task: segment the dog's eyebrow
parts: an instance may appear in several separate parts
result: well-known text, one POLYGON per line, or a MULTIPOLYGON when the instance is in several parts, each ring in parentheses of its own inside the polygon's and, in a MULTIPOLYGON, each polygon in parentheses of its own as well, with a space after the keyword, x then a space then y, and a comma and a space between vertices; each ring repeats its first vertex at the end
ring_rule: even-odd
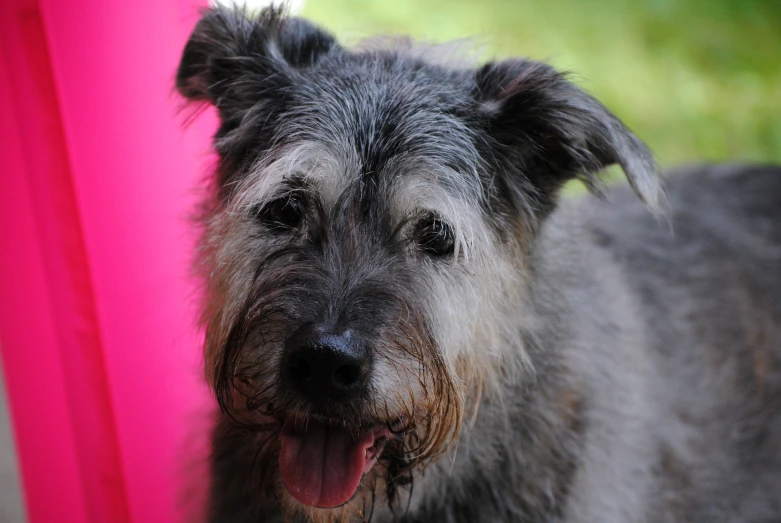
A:
MULTIPOLYGON (((483 197, 483 192, 477 165, 463 165, 458 168, 450 167, 446 163, 422 156, 407 157, 397 164, 393 172, 389 177, 392 183, 392 192, 400 191, 419 192, 432 200, 431 205, 438 207, 448 207, 458 201, 463 201, 468 205, 479 205, 483 197)), ((418 195, 417 200, 422 201, 418 195)))
POLYGON ((468 259, 478 250, 483 249, 492 236, 492 232, 486 225, 481 209, 482 192, 477 179, 472 173, 462 173, 441 165, 434 164, 429 160, 408 158, 402 174, 391 177, 390 195, 392 219, 394 223, 401 223, 422 215, 433 213, 448 223, 454 230, 458 247, 468 259))
POLYGON ((264 203, 275 197, 282 191, 296 185, 305 186, 318 194, 324 204, 334 202, 350 183, 347 163, 342 155, 338 154, 322 143, 307 141, 289 145, 258 161, 245 178, 239 191, 239 197, 235 203, 238 207, 250 206, 264 203))

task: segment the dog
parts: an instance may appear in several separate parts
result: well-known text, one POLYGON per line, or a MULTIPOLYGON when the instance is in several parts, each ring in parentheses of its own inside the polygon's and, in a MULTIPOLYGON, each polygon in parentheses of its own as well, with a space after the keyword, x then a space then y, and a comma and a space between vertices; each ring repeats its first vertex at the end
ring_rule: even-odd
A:
POLYGON ((215 105, 221 123, 213 141, 219 160, 204 207, 197 267, 204 280, 205 372, 221 409, 213 429, 208 522, 609 522, 780 521, 781 509, 781 169, 770 166, 727 165, 692 167, 671 174, 663 187, 649 149, 606 108, 547 64, 519 58, 473 65, 455 60, 449 50, 400 40, 348 49, 315 25, 271 7, 252 17, 236 7, 206 10, 186 45, 175 80, 186 100, 215 105), (598 174, 613 163, 623 168, 630 185, 606 189, 598 174), (580 178, 597 197, 559 198, 563 184, 580 178))

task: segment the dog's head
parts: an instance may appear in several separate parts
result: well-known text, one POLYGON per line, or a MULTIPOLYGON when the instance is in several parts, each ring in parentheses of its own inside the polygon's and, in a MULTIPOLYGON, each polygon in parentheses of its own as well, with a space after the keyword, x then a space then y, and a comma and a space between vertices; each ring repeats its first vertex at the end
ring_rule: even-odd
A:
POLYGON ((207 282, 205 368, 224 412, 239 424, 257 431, 265 484, 277 496, 284 510, 328 519, 349 511, 364 511, 369 499, 393 501, 395 489, 454 442, 466 413, 498 370, 525 361, 518 326, 522 320, 526 257, 539 226, 554 207, 560 186, 575 176, 593 185, 600 168, 619 162, 639 196, 654 207, 659 197, 653 161, 645 147, 605 108, 547 65, 522 59, 490 63, 478 68, 448 65, 407 44, 383 49, 348 50, 310 23, 267 9, 254 19, 237 10, 217 9, 206 12, 185 48, 176 87, 187 99, 214 104, 222 121, 214 143, 220 159, 213 198, 206 214, 201 260, 207 282))

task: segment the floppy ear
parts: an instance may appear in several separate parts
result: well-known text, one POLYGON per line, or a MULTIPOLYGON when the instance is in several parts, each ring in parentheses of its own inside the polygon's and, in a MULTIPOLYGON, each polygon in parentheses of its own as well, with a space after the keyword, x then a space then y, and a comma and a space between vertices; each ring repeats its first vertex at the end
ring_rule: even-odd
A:
POLYGON ((265 8, 255 19, 240 8, 217 7, 207 11, 198 23, 185 47, 176 78, 176 85, 180 93, 190 100, 207 101, 217 106, 221 111, 233 106, 238 109, 255 103, 264 95, 292 80, 295 69, 313 65, 323 55, 337 46, 334 38, 307 21, 299 18, 287 18, 279 8, 265 8))
POLYGON ((176 78, 176 86, 180 94, 190 100, 210 103, 218 109, 221 125, 215 137, 215 144, 222 161, 220 172, 220 185, 226 186, 241 164, 249 161, 249 148, 270 141, 278 116, 284 113, 286 106, 286 91, 299 80, 301 70, 314 65, 327 53, 340 49, 334 38, 305 20, 286 17, 280 8, 265 8, 255 18, 241 8, 216 7, 206 11, 194 29, 184 49, 176 78))
POLYGON ((563 74, 544 64, 525 60, 509 60, 487 64, 476 72, 476 89, 483 120, 499 154, 512 170, 520 170, 526 187, 543 207, 551 207, 559 188, 568 180, 575 177, 582 179, 592 191, 597 188, 599 170, 614 164, 621 166, 636 194, 654 213, 662 211, 662 190, 654 159, 647 147, 598 101, 568 81, 563 74))

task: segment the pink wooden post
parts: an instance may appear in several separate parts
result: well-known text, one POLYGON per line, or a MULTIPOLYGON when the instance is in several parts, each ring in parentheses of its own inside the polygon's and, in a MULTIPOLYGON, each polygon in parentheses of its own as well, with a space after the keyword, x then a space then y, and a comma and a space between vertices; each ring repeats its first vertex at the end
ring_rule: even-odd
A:
POLYGON ((210 116, 185 130, 172 87, 178 57, 198 14, 197 0, 1 0, 0 5, 0 321, 0 339, 29 520, 33 523, 54 522, 166 523, 182 520, 183 473, 198 457, 188 455, 183 443, 200 435, 209 406, 201 379, 199 341, 194 309, 195 287, 187 275, 194 235, 187 217, 193 212, 198 180, 208 170, 208 137, 214 122, 210 116))

